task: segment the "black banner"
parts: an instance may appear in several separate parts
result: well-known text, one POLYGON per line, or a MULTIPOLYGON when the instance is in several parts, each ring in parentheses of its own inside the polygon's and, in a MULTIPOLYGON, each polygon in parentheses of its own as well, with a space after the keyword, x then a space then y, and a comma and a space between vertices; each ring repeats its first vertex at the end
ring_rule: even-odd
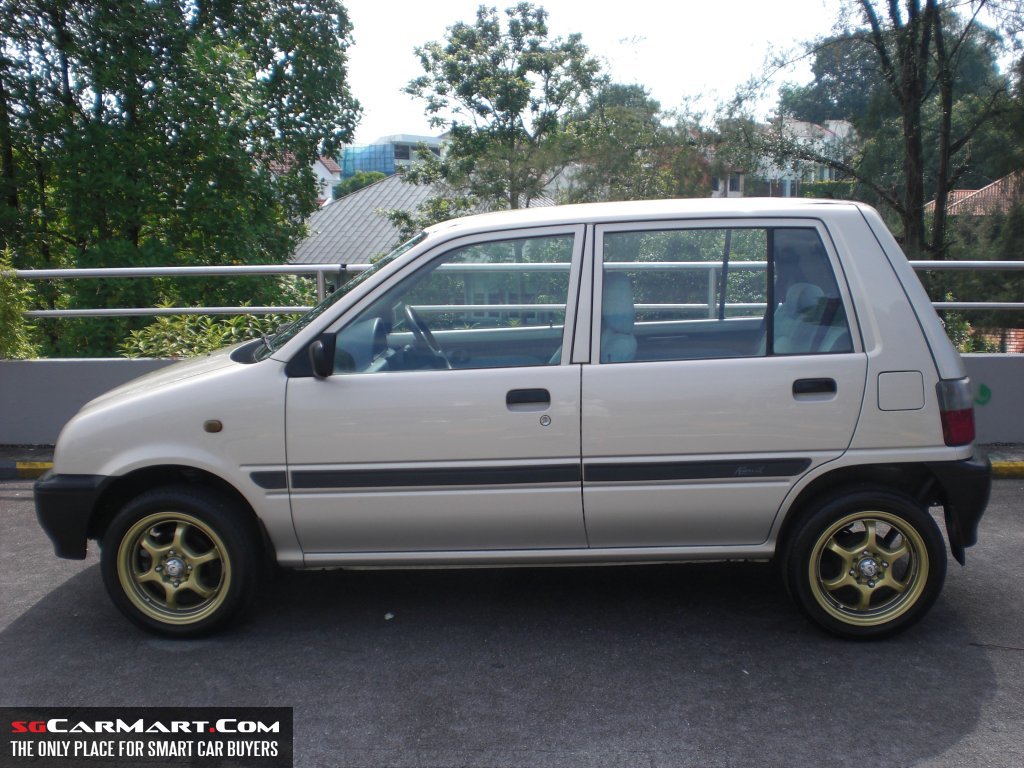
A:
POLYGON ((6 768, 33 766, 37 768, 95 768, 111 766, 165 766, 171 768, 293 768, 293 709, 280 707, 234 708, 217 707, 137 708, 90 707, 46 708, 0 708, 0 727, 3 731, 2 765, 6 768))

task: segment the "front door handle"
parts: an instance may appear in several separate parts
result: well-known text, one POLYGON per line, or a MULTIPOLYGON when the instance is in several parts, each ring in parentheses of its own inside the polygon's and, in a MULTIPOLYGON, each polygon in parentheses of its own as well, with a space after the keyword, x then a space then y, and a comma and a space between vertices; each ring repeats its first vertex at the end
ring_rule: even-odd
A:
POLYGON ((506 396, 506 404, 509 410, 543 410, 550 406, 551 398, 549 391, 545 389, 539 388, 537 389, 518 389, 509 391, 506 396))
POLYGON ((835 380, 831 378, 810 378, 797 380, 793 383, 792 392, 795 398, 803 395, 826 394, 837 394, 837 384, 835 380))

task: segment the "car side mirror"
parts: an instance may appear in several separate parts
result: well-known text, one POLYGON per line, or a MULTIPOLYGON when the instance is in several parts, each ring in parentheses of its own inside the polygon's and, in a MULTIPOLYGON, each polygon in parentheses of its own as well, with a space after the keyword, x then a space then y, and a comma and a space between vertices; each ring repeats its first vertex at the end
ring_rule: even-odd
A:
POLYGON ((334 373, 334 366, 336 339, 335 334, 323 334, 309 345, 308 352, 312 373, 317 379, 326 379, 334 373))

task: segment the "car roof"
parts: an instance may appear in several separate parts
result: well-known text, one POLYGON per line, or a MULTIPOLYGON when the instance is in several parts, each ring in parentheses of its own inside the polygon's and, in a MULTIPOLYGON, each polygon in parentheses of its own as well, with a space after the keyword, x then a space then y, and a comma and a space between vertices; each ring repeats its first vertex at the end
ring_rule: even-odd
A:
POLYGON ((850 209, 858 208, 861 204, 848 201, 799 198, 700 198, 591 203, 491 212, 454 219, 431 226, 426 231, 433 235, 440 234, 453 235, 485 230, 566 224, 585 224, 630 221, 652 221, 675 218, 716 218, 725 217, 764 218, 799 215, 806 216, 822 215, 827 209, 845 208, 850 209))

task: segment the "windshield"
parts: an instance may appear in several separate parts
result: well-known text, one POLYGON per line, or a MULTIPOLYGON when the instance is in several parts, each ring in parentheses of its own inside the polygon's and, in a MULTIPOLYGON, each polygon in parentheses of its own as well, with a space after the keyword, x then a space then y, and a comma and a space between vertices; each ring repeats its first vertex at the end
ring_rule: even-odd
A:
POLYGON ((254 359, 258 361, 266 358, 281 347, 353 289, 418 244, 426 237, 426 232, 423 232, 400 245, 369 268, 349 280, 294 322, 284 325, 272 336, 264 340, 263 347, 255 353, 254 359))

